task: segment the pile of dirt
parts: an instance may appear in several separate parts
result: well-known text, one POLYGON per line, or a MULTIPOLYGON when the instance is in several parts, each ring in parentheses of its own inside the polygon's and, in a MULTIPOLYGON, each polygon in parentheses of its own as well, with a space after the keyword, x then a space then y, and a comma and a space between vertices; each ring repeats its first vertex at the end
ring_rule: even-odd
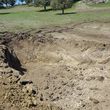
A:
POLYGON ((41 29, 38 31, 23 33, 14 33, 10 36, 6 31, 5 36, 3 32, 2 35, 1 43, 6 46, 2 46, 0 51, 2 56, 0 61, 3 61, 4 67, 2 65, 1 69, 5 68, 1 73, 1 79, 0 86, 4 89, 0 89, 1 95, 0 101, 3 109, 7 107, 12 107, 13 110, 19 106, 21 110, 22 109, 55 110, 104 110, 110 110, 110 88, 109 90, 110 82, 110 66, 109 68, 110 62, 110 23, 99 23, 93 22, 91 23, 83 23, 76 25, 71 25, 67 27, 62 28, 58 27, 46 29, 41 29))
POLYGON ((39 102, 38 98, 37 97, 38 92, 36 87, 34 86, 32 81, 28 80, 24 80, 20 81, 21 77, 22 79, 23 70, 22 72, 17 70, 19 68, 18 61, 17 57, 14 57, 15 54, 14 53, 10 53, 11 50, 7 48, 8 47, 0 43, 0 110, 31 110, 37 110, 35 109, 42 110, 61 110, 60 108, 50 103, 42 102, 44 103, 39 102))
POLYGON ((78 11, 87 10, 92 8, 88 6, 85 2, 86 1, 81 1, 76 4, 76 8, 74 8, 78 11))
POLYGON ((94 4, 102 3, 106 3, 110 1, 108 0, 84 0, 82 1, 89 4, 96 3, 94 4))

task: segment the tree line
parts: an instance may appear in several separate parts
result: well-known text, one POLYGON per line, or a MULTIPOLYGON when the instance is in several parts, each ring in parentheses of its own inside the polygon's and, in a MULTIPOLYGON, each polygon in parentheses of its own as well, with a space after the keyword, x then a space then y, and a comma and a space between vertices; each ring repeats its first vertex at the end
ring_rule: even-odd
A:
MULTIPOLYGON (((31 4, 35 6, 42 6, 44 9, 44 11, 47 11, 47 6, 51 6, 53 10, 58 10, 58 9, 62 10, 62 14, 64 14, 64 10, 67 8, 71 8, 74 2, 77 2, 79 0, 18 0, 23 4, 31 5, 29 4, 31 4)), ((0 0, 0 6, 4 6, 5 4, 5 7, 10 6, 14 6, 16 4, 16 0, 0 0)))
POLYGON ((74 2, 73 0, 37 0, 36 2, 35 0, 35 5, 39 6, 39 5, 43 6, 45 12, 47 10, 47 6, 52 6, 50 7, 54 10, 58 10, 61 9, 62 10, 62 14, 64 14, 64 9, 69 8, 71 8, 74 2))
POLYGON ((6 8, 8 6, 14 6, 16 2, 16 0, 0 0, 0 7, 4 7, 5 4, 6 8))

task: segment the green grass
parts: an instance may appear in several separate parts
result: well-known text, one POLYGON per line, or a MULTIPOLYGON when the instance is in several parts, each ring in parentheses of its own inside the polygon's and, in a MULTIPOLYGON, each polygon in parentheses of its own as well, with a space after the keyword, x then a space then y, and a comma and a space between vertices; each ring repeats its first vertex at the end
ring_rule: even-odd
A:
MULTIPOLYGON (((87 21, 94 21, 98 20, 103 21, 110 21, 110 10, 101 10, 103 11, 97 10, 88 11, 80 12, 75 13, 77 14, 73 14, 57 15, 57 14, 62 12, 60 10, 56 11, 39 12, 42 8, 29 7, 25 6, 21 6, 17 7, 9 9, 4 9, 0 10, 0 13, 4 13, 2 14, 0 14, 0 31, 20 31, 34 29, 42 27, 57 25, 60 26, 70 23, 82 22, 87 21)), ((73 12, 75 12, 74 8, 69 9, 65 10, 66 13, 73 12)))

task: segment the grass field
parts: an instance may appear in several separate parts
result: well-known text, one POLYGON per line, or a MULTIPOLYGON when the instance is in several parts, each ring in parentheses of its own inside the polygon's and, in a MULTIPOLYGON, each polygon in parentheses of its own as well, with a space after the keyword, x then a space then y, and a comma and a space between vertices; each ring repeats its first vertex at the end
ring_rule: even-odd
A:
POLYGON ((20 31, 34 29, 47 26, 54 25, 60 25, 60 26, 64 24, 64 25, 68 23, 72 23, 88 21, 94 21, 98 20, 103 21, 110 21, 110 8, 106 8, 106 9, 101 8, 100 10, 98 9, 87 10, 87 9, 79 11, 80 10, 76 11, 74 7, 70 9, 65 10, 66 15, 58 15, 62 12, 60 10, 56 11, 39 12, 39 10, 42 10, 42 8, 23 6, 16 6, 16 7, 9 9, 4 9, 0 10, 0 31, 20 31))

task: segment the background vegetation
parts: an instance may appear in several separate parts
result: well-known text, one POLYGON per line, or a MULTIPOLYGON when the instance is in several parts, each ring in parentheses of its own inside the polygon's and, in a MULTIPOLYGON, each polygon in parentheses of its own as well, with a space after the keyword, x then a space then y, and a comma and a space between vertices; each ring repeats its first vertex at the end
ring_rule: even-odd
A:
MULTIPOLYGON (((65 13, 63 14, 61 14, 61 11, 56 9, 57 10, 52 10, 52 8, 50 3, 49 1, 47 5, 46 3, 46 11, 42 6, 44 5, 41 3, 29 5, 21 4, 17 6, 11 7, 13 6, 6 8, 7 7, 3 7, 7 9, 0 9, 0 31, 25 31, 38 28, 51 26, 55 25, 57 26, 61 26, 73 23, 85 22, 94 21, 98 21, 109 22, 110 20, 110 2, 101 4, 95 4, 87 5, 79 1, 80 2, 73 2, 73 4, 71 6, 65 7, 65 13)), ((60 3, 59 7, 62 4, 61 1, 57 1, 56 4, 59 3, 60 3)), ((41 1, 43 0, 39 0, 39 2, 41 1)), ((63 3, 66 4, 67 2, 63 3)))

